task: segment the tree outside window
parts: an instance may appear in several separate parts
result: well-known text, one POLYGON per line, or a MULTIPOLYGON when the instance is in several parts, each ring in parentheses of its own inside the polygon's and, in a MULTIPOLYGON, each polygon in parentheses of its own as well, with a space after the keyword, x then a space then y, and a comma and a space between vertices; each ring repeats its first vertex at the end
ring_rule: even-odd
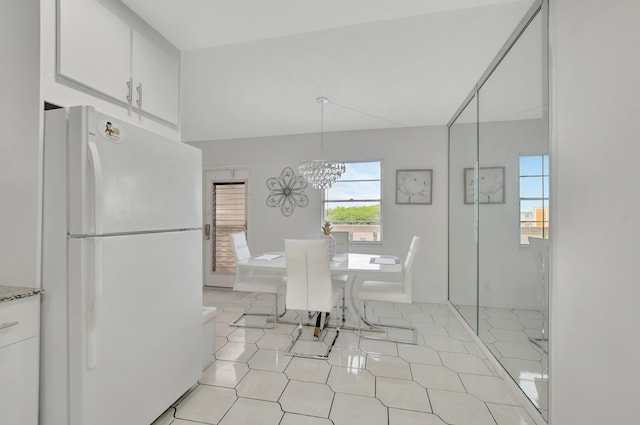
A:
POLYGON ((344 231, 349 232, 349 241, 354 242, 380 242, 382 238, 381 199, 381 161, 374 161, 370 162, 346 162, 346 172, 325 193, 323 204, 323 219, 332 223, 333 231, 344 231))

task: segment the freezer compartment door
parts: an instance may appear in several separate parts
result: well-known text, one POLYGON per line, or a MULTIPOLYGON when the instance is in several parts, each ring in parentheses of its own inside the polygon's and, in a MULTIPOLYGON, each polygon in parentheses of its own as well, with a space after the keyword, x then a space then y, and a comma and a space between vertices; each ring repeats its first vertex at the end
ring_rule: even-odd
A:
POLYGON ((101 114, 88 107, 71 107, 69 114, 69 173, 70 233, 78 235, 89 234, 104 234, 191 228, 199 228, 202 224, 202 163, 200 150, 101 114))
POLYGON ((199 231, 189 231, 94 238, 70 239, 69 337, 70 399, 70 425, 113 425, 125 418, 128 424, 149 424, 198 381, 201 374, 201 324, 202 320, 201 257, 201 242, 199 231))

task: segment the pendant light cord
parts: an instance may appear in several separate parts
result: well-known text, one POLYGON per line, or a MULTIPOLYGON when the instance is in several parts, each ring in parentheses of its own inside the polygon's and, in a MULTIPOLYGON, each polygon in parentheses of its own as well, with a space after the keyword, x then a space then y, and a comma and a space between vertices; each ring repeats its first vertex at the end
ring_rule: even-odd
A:
POLYGON ((325 103, 329 103, 336 106, 355 112, 374 118, 378 119, 400 126, 405 127, 409 127, 409 125, 383 117, 365 112, 345 105, 340 104, 330 101, 326 98, 317 98, 320 99, 326 99, 325 103))
POLYGON ((323 156, 323 140, 324 120, 324 104, 328 102, 328 98, 319 98, 318 101, 320 102, 321 110, 321 127, 320 132, 321 146, 321 151, 320 155, 322 159, 323 156))
POLYGON ((321 108, 320 134, 321 144, 321 148, 320 157, 322 157, 324 152, 323 148, 323 144, 324 122, 324 108, 325 104, 330 103, 329 99, 325 97, 319 97, 315 100, 320 104, 321 108))

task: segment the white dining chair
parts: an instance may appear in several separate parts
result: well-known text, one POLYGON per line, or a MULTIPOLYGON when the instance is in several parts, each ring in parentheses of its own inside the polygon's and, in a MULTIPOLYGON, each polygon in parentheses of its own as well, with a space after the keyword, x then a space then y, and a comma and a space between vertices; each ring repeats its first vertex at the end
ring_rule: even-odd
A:
MULTIPOLYGON (((271 329, 276 326, 278 318, 286 313, 286 307, 284 313, 278 314, 279 298, 279 293, 285 289, 285 278, 280 276, 270 275, 257 275, 253 274, 246 276, 241 274, 239 269, 236 265, 236 276, 233 288, 233 291, 273 294, 275 298, 274 306, 273 322, 265 321, 265 325, 254 325, 246 322, 247 316, 272 316, 268 313, 251 313, 245 312, 240 317, 230 324, 231 326, 252 328, 271 329)), ((240 261, 245 261, 251 258, 250 252, 244 232, 235 232, 229 234, 233 254, 237 265, 240 261)))
MULTIPOLYGON (((320 359, 327 359, 339 335, 341 321, 339 320, 336 329, 336 333, 325 354, 309 354, 292 351, 300 338, 304 326, 303 319, 306 314, 311 311, 329 314, 340 300, 340 290, 337 290, 332 278, 329 266, 327 243, 326 239, 302 240, 285 239, 285 252, 287 265, 286 306, 288 311, 294 310, 299 312, 298 331, 287 350, 287 354, 293 356, 320 359)), ((325 326, 318 339, 322 341, 326 332, 325 326)))
POLYGON ((359 330, 360 336, 366 339, 376 339, 413 344, 417 344, 417 332, 414 326, 406 326, 389 323, 373 323, 367 317, 367 307, 368 301, 379 301, 395 303, 403 303, 408 304, 412 303, 413 267, 414 262, 420 243, 420 237, 414 236, 412 240, 403 266, 402 277, 401 281, 378 281, 366 280, 362 282, 357 293, 357 299, 363 301, 363 308, 360 320, 371 328, 368 330, 375 330, 379 331, 383 328, 391 328, 404 329, 412 331, 412 340, 392 340, 388 338, 382 338, 364 334, 362 329, 359 330))
MULTIPOLYGON (((336 231, 331 233, 335 241, 335 253, 337 257, 341 254, 345 254, 349 252, 349 232, 345 231, 336 231)), ((335 286, 342 290, 342 299, 341 306, 343 319, 345 318, 348 310, 346 303, 346 292, 348 283, 352 277, 345 274, 333 276, 335 286)))
POLYGON ((349 232, 345 231, 335 231, 330 233, 334 237, 336 250, 335 249, 336 254, 343 254, 349 252, 349 232))

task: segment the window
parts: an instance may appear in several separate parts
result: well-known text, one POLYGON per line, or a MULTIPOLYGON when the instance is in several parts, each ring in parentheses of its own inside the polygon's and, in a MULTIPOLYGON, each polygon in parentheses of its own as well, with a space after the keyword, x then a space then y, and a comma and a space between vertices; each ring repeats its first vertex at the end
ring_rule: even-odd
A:
POLYGON ((323 216, 326 221, 330 221, 334 231, 344 231, 349 232, 349 241, 354 242, 382 242, 381 205, 381 161, 355 162, 346 163, 346 172, 326 191, 323 203, 323 216))
POLYGON ((548 239, 549 235, 549 162, 548 155, 527 155, 525 156, 520 156, 519 165, 520 209, 520 243, 524 245, 529 245, 528 237, 534 237, 548 239))

